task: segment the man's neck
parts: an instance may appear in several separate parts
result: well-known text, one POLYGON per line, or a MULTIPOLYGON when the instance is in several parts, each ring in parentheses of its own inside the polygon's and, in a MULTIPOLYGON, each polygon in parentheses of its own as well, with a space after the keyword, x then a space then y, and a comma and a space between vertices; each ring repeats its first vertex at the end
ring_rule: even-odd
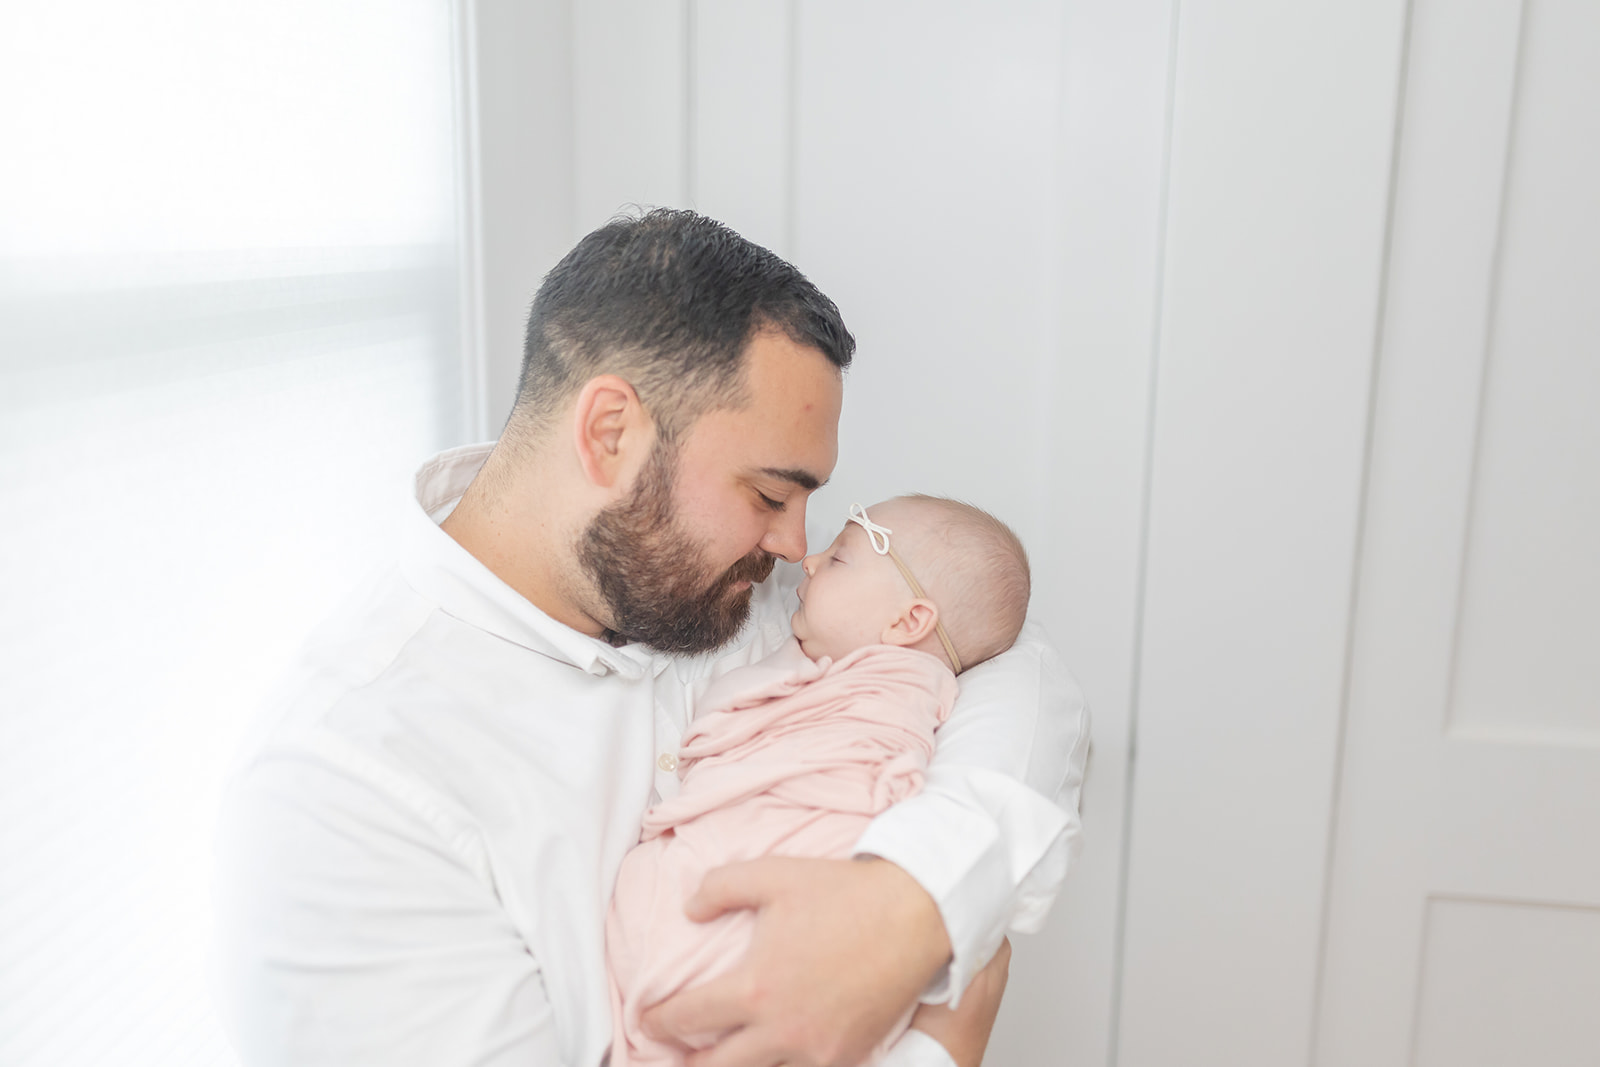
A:
POLYGON ((570 575, 581 573, 568 534, 547 520, 548 511, 538 505, 543 496, 530 479, 499 476, 493 469, 497 457, 492 454, 450 515, 441 524, 441 529, 501 580, 552 619, 589 636, 603 638, 603 627, 580 607, 574 597, 570 575))

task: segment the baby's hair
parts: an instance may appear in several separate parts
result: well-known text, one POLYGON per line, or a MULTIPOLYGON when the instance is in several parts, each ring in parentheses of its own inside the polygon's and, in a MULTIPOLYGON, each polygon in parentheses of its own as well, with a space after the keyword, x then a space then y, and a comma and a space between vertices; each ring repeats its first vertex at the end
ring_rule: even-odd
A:
MULTIPOLYGON (((958 500, 910 493, 900 499, 916 507, 921 521, 915 531, 908 530, 906 560, 940 610, 940 618, 966 670, 1004 651, 1015 641, 1025 620, 1031 591, 1031 575, 1027 554, 1019 538, 1005 523, 979 508, 958 500)), ((895 536, 897 547, 903 542, 897 529, 895 536)))

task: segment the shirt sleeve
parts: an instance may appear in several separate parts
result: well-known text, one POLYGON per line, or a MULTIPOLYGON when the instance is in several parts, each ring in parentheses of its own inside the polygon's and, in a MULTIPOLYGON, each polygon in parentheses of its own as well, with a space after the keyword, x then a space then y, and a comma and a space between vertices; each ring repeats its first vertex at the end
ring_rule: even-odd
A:
POLYGON ((877 1067, 956 1067, 953 1059, 943 1045, 929 1035, 919 1030, 911 1029, 902 1034, 878 1063, 877 1067))
POLYGON ((856 854, 885 858, 909 872, 936 901, 952 946, 952 963, 923 996, 924 1002, 956 1004, 974 974, 994 953, 1006 932, 1030 933, 1040 928, 1081 843, 1078 807, 1089 743, 1089 716, 1082 694, 1040 627, 1030 622, 1010 650, 960 676, 961 693, 947 723, 940 728, 924 791, 879 815, 856 845, 856 854))
POLYGON ((245 1067, 441 1067, 555 1067, 563 1062, 553 1015, 538 967, 494 896, 469 839, 453 834, 441 813, 410 797, 329 734, 319 741, 259 756, 230 787, 219 824, 214 975, 223 1021, 245 1067))

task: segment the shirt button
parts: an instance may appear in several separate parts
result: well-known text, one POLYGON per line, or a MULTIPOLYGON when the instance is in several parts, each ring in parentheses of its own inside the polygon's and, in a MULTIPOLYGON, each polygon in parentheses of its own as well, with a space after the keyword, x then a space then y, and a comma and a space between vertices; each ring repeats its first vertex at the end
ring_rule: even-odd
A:
POLYGON ((678 763, 677 757, 670 753, 663 753, 658 757, 657 765, 662 771, 669 772, 676 770, 678 763))

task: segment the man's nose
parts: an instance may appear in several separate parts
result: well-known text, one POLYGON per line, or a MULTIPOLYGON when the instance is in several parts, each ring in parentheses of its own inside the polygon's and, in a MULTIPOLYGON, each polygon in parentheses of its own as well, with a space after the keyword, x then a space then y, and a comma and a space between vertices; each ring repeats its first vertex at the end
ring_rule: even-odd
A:
POLYGON ((805 555, 806 542, 804 521, 805 507, 801 504, 775 514, 760 547, 788 562, 801 561, 805 555))

